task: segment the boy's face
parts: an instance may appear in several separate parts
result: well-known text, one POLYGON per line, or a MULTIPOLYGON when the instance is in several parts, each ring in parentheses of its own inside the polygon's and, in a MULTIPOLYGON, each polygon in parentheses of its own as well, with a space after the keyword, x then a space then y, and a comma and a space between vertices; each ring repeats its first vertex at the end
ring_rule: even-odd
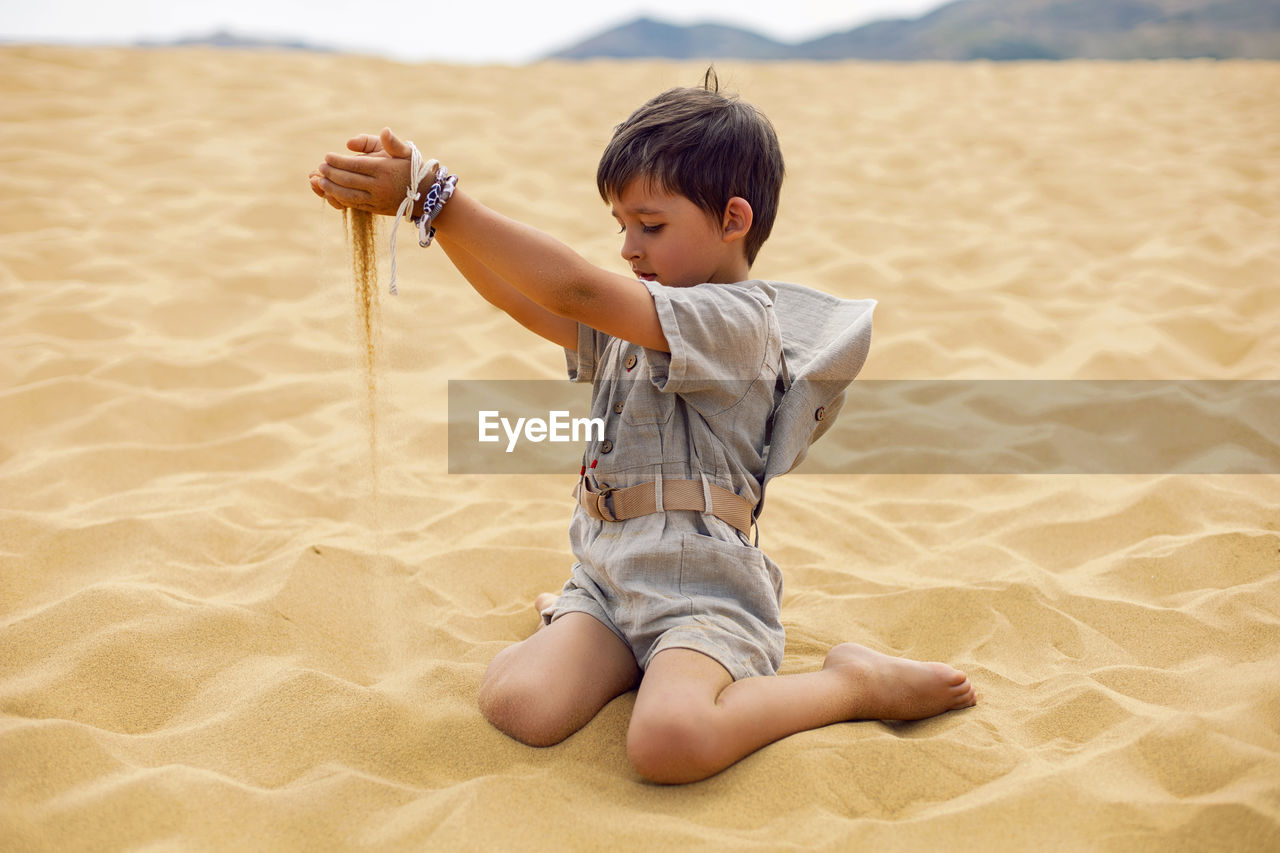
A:
POLYGON ((638 278, 672 287, 685 287, 705 283, 730 283, 746 280, 748 269, 740 239, 727 239, 722 223, 708 214, 685 196, 666 193, 641 180, 633 180, 612 203, 612 214, 622 227, 624 237, 621 254, 638 278))

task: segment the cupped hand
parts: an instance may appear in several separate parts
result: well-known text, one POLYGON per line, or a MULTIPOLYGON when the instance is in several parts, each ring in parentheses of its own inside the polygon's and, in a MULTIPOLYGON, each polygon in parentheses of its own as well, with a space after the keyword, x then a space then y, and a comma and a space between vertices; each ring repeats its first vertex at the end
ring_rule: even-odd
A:
POLYGON ((411 148, 407 143, 399 139, 390 128, 384 128, 379 135, 361 134, 347 141, 347 146, 349 150, 368 155, 379 154, 396 158, 409 159, 411 155, 411 148))
POLYGON ((384 128, 380 135, 361 134, 347 141, 347 146, 355 155, 332 153, 326 155, 324 163, 309 175, 312 190, 337 209, 349 208, 394 216, 403 202, 410 177, 410 163, 411 149, 388 128, 384 128))

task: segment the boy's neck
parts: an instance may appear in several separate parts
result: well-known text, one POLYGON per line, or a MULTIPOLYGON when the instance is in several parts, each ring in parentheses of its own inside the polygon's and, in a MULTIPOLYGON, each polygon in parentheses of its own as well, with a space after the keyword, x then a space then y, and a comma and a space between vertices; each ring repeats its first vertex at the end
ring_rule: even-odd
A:
POLYGON ((738 262, 731 265, 727 270, 725 275, 716 277, 725 279, 716 283, 728 284, 743 282, 750 279, 750 267, 746 262, 745 258, 740 258, 738 262))

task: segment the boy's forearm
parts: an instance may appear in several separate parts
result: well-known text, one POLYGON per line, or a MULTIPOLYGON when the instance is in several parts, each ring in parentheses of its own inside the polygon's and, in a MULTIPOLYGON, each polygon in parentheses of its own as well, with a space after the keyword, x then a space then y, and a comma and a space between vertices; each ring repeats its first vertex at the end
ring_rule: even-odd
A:
POLYGON ((475 291, 491 304, 502 310, 526 328, 560 345, 573 349, 577 346, 577 322, 552 313, 530 299, 449 238, 439 235, 436 242, 445 252, 454 266, 467 280, 475 291))
POLYGON ((445 244, 458 247, 532 301, 560 316, 574 318, 580 305, 592 297, 591 280, 604 273, 561 242, 538 230, 497 213, 459 191, 454 196, 436 221, 436 226, 445 244))
POLYGON ((444 251, 453 265, 467 280, 475 291, 493 305, 509 313, 519 300, 529 301, 526 297, 507 282, 499 277, 454 241, 440 235, 437 239, 437 243, 444 251))
MULTIPOLYGON (((456 192, 435 222, 440 236, 474 258, 550 315, 584 325, 654 350, 669 351, 651 294, 641 282, 595 267, 563 243, 538 230, 496 213, 462 192, 456 192)), ((534 330, 567 346, 576 346, 576 325, 572 337, 558 322, 534 317, 543 327, 534 330)))

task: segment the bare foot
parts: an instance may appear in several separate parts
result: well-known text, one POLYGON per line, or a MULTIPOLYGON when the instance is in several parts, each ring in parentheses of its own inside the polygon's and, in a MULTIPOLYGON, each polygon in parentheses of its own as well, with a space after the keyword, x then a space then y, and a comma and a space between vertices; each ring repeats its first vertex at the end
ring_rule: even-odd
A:
POLYGON ((550 606, 555 603, 559 596, 557 593, 545 592, 535 597, 534 604, 535 610, 540 613, 550 606))
POLYGON ((834 647, 827 655, 823 668, 847 674, 850 686, 854 691, 852 719, 905 720, 924 719, 947 711, 973 706, 977 700, 976 693, 964 672, 942 663, 917 661, 886 655, 855 643, 846 643, 834 647))

